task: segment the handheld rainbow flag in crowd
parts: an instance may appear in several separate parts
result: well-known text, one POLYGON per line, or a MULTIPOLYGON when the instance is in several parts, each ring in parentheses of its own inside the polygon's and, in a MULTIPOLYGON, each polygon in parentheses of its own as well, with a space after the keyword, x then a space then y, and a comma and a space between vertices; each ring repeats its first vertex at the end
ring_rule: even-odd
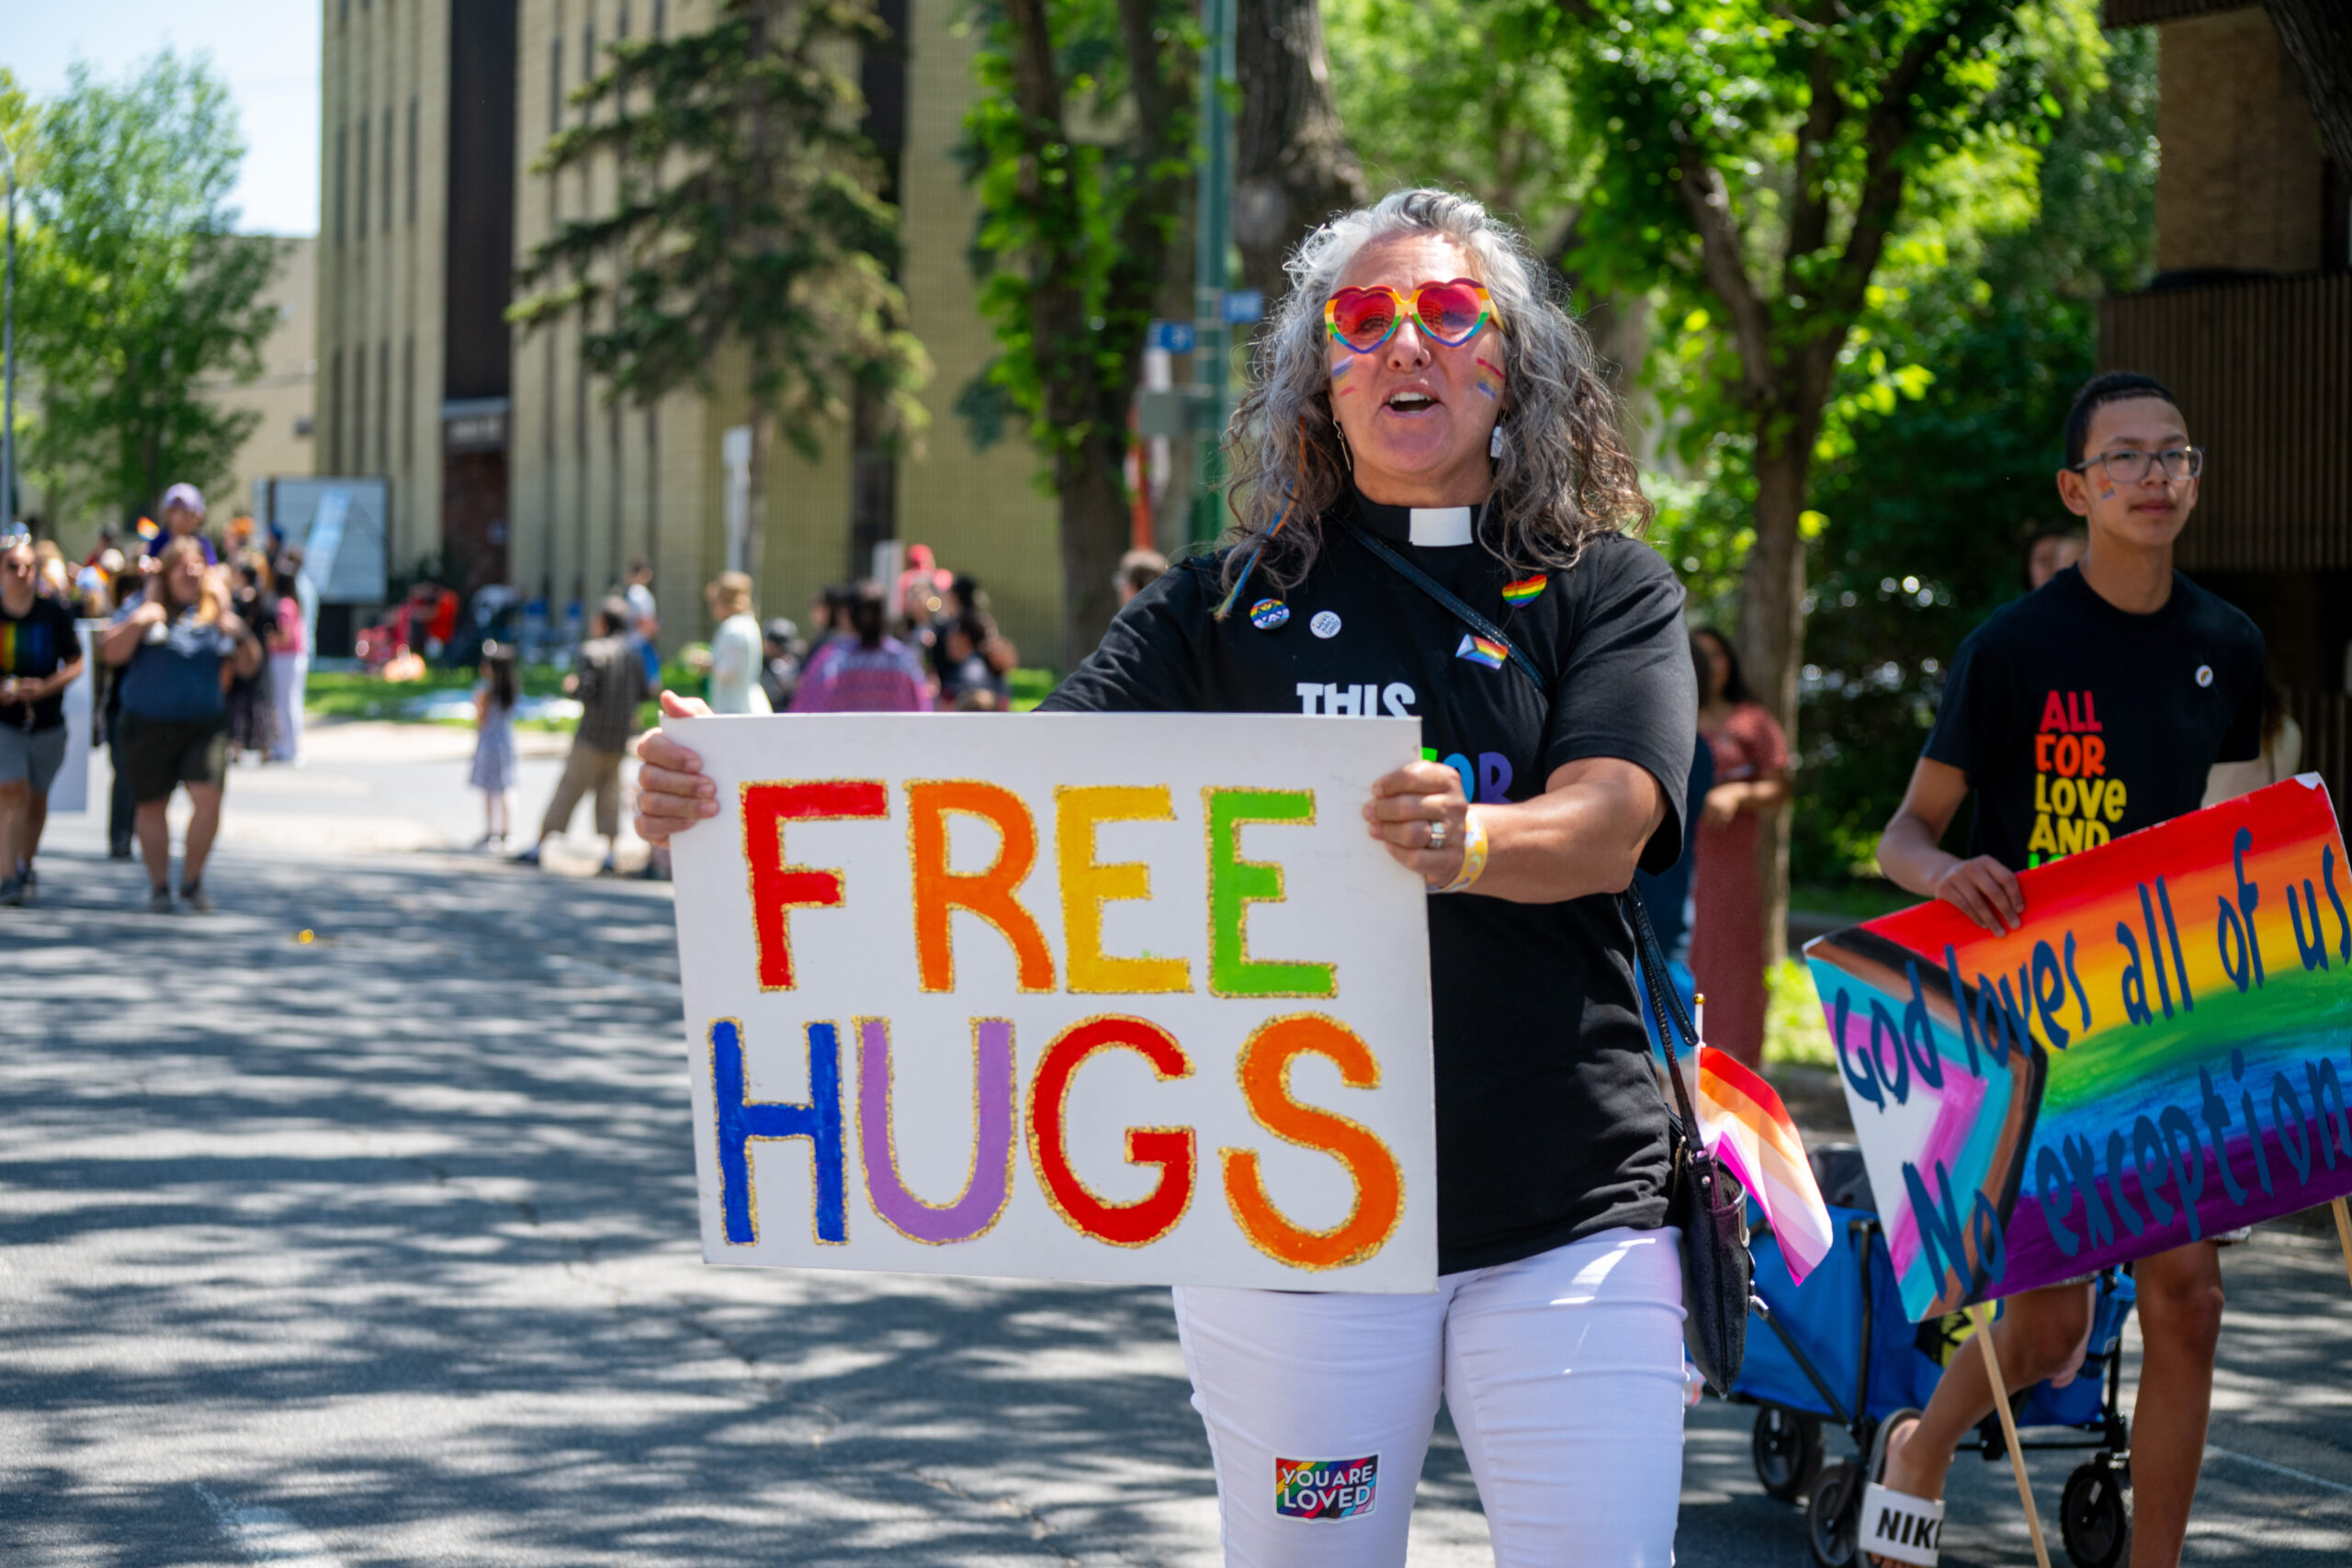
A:
POLYGON ((1800 1283, 1830 1250, 1833 1238, 1831 1221, 1794 1123, 1770 1084, 1723 1052, 1702 1043, 1698 1050, 1694 1105, 1710 1151, 1735 1171, 1772 1227, 1793 1282, 1800 1283))
POLYGON ((1509 650, 1504 645, 1474 634, 1465 634, 1456 650, 1455 656, 1494 669, 1500 669, 1509 656, 1509 650))
POLYGON ((140 538, 146 541, 153 541, 160 536, 161 532, 159 525, 151 519, 142 515, 137 521, 136 531, 140 538))

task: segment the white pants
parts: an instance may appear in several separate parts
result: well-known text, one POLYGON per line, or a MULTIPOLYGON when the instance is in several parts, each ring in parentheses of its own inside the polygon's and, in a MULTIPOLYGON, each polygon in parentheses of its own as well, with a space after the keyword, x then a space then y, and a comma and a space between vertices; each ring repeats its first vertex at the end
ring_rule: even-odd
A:
POLYGON ((1453 1416, 1503 1568, 1668 1568, 1679 1506, 1685 1386, 1679 1232, 1614 1229, 1518 1262, 1441 1277, 1430 1296, 1296 1292, 1178 1287, 1173 1293, 1181 1340, 1216 1466, 1226 1560, 1233 1568, 1400 1568, 1406 1560, 1408 1517, 1442 1393, 1453 1416))
POLYGON ((303 700, 310 656, 306 653, 272 653, 269 657, 273 703, 277 720, 277 737, 271 758, 279 761, 295 761, 300 757, 304 706, 303 700))

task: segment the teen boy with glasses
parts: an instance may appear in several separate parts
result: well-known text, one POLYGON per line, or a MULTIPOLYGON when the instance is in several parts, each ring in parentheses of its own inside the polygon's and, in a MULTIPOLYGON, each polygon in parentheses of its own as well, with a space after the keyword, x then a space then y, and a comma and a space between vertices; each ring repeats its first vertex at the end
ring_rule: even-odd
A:
MULTIPOLYGON (((1945 899, 1993 933, 2018 928, 2026 911, 2015 873, 2199 808, 2211 769, 2259 752, 2264 639, 2247 616, 2174 571, 2174 546, 2196 502, 2202 458, 2169 391, 2146 376, 2113 371, 2095 378, 2078 391, 2065 426, 2065 467, 2055 476, 2063 503, 2088 524, 2087 553, 2037 591, 1997 613, 1963 641, 1947 680, 1935 728, 1877 851, 1887 875, 1912 893, 1945 899), (1970 791, 1978 796, 1968 853, 1955 856, 1938 844, 1970 791)), ((2137 1505, 2131 1559, 2135 1568, 2177 1564, 2203 1450, 2223 1295, 2216 1243, 2208 1238, 2138 1262, 2134 1269, 2144 1349, 2131 1453, 2137 1505)), ((1936 1511, 1956 1446, 1992 1409, 1992 1393, 1980 1356, 1955 1357, 1921 1418, 1889 1433, 1883 1486, 1936 1511)), ((2021 1389, 2079 1366, 2088 1331, 2092 1287, 2086 1280, 2013 1295, 1992 1333, 2008 1386, 2021 1389)), ((1883 1561, 1934 1562, 1914 1548, 1883 1561)))

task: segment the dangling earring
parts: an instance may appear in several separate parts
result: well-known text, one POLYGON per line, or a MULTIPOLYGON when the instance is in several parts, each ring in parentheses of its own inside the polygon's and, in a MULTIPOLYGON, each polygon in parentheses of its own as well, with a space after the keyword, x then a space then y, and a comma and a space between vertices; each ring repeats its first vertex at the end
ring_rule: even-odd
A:
POLYGON ((1489 459, 1498 459, 1501 457, 1504 447, 1504 436, 1498 423, 1491 432, 1489 445, 1489 459))

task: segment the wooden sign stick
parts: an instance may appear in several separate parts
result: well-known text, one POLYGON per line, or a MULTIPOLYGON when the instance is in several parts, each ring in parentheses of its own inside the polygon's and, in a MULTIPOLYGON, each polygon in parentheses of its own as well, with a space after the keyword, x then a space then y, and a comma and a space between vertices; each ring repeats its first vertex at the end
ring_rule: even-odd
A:
POLYGON ((1992 1342, 1993 1312, 1990 1303, 1976 1303, 1967 1308, 1977 1331, 1975 1337, 1981 1346, 1998 1415, 2007 1441, 2015 1477, 2030 1533, 2038 1568, 2051 1568, 2051 1562, 2022 1455, 2018 1432, 2003 1377, 1992 1342))
POLYGON ((2332 1208, 2340 1246, 2345 1257, 2348 1276, 2352 1276, 2352 1208, 2347 1208, 2347 1199, 2340 1197, 2333 1200, 2332 1208))

